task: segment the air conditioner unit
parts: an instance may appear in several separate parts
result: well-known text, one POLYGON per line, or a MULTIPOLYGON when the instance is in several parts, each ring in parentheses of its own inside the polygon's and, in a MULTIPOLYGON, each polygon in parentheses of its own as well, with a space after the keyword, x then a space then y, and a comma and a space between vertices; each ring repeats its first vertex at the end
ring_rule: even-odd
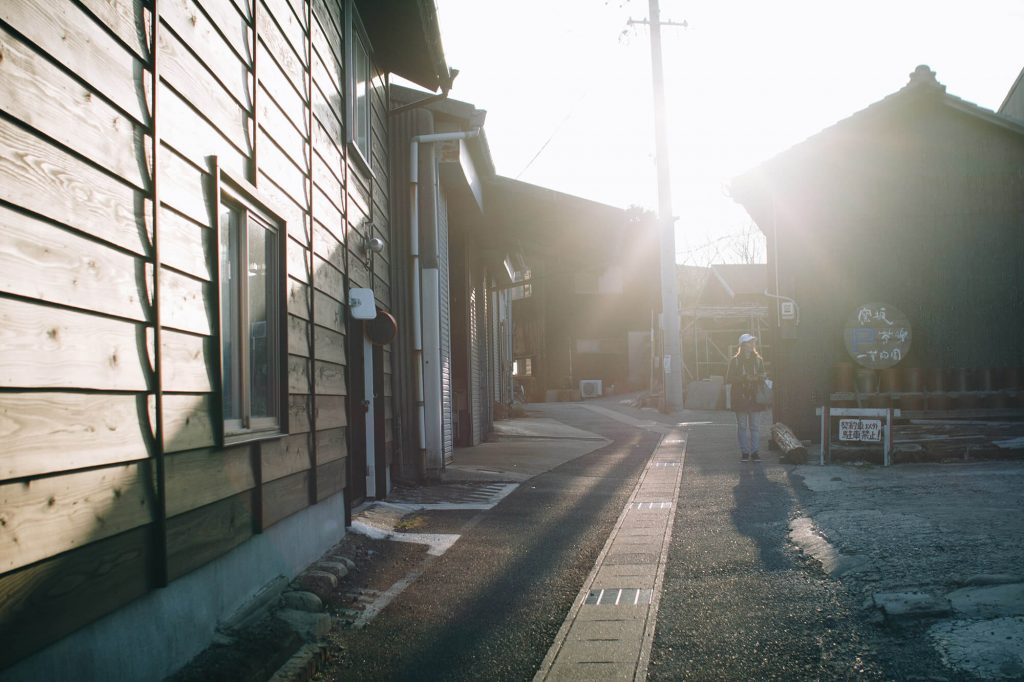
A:
POLYGON ((579 383, 581 394, 583 398, 594 398, 602 396, 602 380, 581 380, 579 383))

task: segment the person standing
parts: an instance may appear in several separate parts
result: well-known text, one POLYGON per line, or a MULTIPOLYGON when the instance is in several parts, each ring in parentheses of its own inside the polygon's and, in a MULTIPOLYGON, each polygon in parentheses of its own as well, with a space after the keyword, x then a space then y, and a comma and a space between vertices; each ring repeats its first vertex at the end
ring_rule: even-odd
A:
POLYGON ((746 332, 739 337, 739 347, 736 353, 729 361, 724 384, 730 385, 731 407, 736 416, 741 457, 741 461, 760 461, 759 449, 759 413, 768 407, 757 403, 757 393, 767 377, 763 360, 756 348, 756 337, 746 332))

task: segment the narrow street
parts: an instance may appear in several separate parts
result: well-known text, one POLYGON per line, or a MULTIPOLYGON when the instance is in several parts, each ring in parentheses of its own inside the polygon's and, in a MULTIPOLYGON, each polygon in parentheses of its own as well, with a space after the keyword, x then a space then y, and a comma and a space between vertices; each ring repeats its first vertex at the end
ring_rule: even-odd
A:
MULTIPOLYGON (((1009 500, 991 507, 972 496, 1024 475, 1019 463, 985 464, 926 470, 912 465, 873 472, 849 468, 781 465, 771 453, 759 464, 738 461, 732 415, 726 412, 686 412, 682 421, 606 399, 581 403, 532 405, 529 416, 604 437, 611 442, 523 482, 490 510, 430 509, 414 513, 416 532, 458 534, 457 540, 361 629, 342 629, 332 641, 329 666, 314 679, 469 680, 645 679, 658 680, 971 679, 1021 679, 1011 659, 1018 648, 1014 601, 1003 601, 1000 636, 1004 650, 989 649, 981 666, 949 667, 929 631, 948 626, 935 617, 957 617, 955 613, 898 614, 870 604, 874 591, 913 585, 954 588, 971 580, 1010 582, 1021 548, 1011 540, 1018 523, 1006 519, 997 525, 1006 536, 999 549, 976 561, 975 538, 948 518, 931 519, 943 489, 936 475, 953 477, 952 487, 974 511, 966 522, 974 526, 1005 511, 1009 500), (655 619, 652 642, 637 639, 651 619, 639 594, 628 593, 635 603, 595 606, 600 590, 586 591, 601 570, 609 545, 626 515, 645 468, 667 452, 663 441, 684 432, 685 448, 672 448, 684 463, 666 560, 656 563, 663 573, 653 597, 655 619), (964 575, 915 562, 912 576, 900 572, 926 549, 913 535, 892 527, 876 536, 890 547, 866 563, 867 549, 842 543, 862 526, 858 503, 894 507, 891 494, 903 497, 898 512, 903 518, 918 514, 916 529, 941 523, 921 541, 932 547, 941 532, 949 558, 958 556, 964 575), (794 528, 812 517, 816 531, 852 554, 831 562, 794 540, 794 528), (630 675, 614 661, 641 657, 630 675), (915 491, 913 480, 925 475, 933 482, 915 491), (998 575, 967 580, 971 571, 998 575), (877 482, 865 494, 864 477, 877 482), (573 618, 590 627, 572 630, 573 618), (557 665, 557 653, 574 665, 557 665), (841 480, 855 481, 847 493, 841 480)), ((539 459, 554 441, 538 440, 531 457, 539 459)), ((948 627, 981 626, 985 621, 959 620, 948 627)))
MULTIPOLYGON (((494 509, 476 514, 458 530, 462 537, 362 631, 352 631, 345 639, 346 651, 337 668, 326 673, 324 679, 436 680, 520 680, 532 678, 548 650, 636 482, 639 473, 661 438, 657 433, 629 427, 577 405, 546 405, 543 415, 608 438, 611 443, 521 484, 494 509)), ((460 514, 451 510, 429 512, 435 524, 445 524, 443 517, 460 514)))
MULTIPOLYGON (((543 405, 534 413, 609 438, 612 443, 529 480, 493 508, 468 517, 452 511, 429 511, 426 524, 462 534, 460 539, 363 630, 344 634, 344 651, 320 679, 350 679, 522 680, 534 677, 579 593, 643 468, 671 421, 655 412, 625 409, 610 400, 591 403, 543 405), (445 517, 460 519, 461 528, 453 531, 445 517)), ((855 676, 878 680, 889 676, 873 656, 872 630, 844 590, 787 543, 788 523, 797 503, 785 470, 769 456, 763 464, 741 464, 735 456, 735 428, 730 413, 695 413, 694 422, 683 427, 689 433, 680 493, 648 672, 650 679, 816 679, 855 676)), ((611 648, 617 636, 613 633, 604 638, 611 648)))

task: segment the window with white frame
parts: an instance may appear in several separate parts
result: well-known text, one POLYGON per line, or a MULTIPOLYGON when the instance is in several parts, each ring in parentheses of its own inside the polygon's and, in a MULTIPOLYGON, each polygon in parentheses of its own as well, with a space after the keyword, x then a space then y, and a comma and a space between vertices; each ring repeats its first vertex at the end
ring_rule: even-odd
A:
POLYGON ((370 169, 371 151, 371 66, 369 41, 356 7, 354 0, 346 0, 346 41, 347 88, 346 96, 348 117, 347 124, 348 141, 358 152, 366 166, 370 169))
POLYGON ((222 176, 218 226, 221 379, 223 427, 224 439, 228 441, 278 433, 285 430, 283 405, 286 401, 284 370, 282 321, 285 314, 285 265, 283 254, 285 235, 284 223, 265 208, 242 185, 222 176))

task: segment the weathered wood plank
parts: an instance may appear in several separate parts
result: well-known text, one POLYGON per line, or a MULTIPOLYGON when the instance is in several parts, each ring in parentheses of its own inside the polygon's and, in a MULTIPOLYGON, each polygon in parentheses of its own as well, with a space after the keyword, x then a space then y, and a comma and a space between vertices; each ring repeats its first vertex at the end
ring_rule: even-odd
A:
POLYGON ((178 273, 165 267, 161 272, 160 298, 161 302, 161 322, 164 327, 206 335, 210 334, 213 327, 213 293, 211 284, 178 273))
POLYGON ((214 381, 212 374, 216 359, 217 352, 214 348, 212 338, 164 330, 161 336, 162 344, 162 376, 164 392, 207 393, 213 391, 214 381))
POLYGON ((0 393, 0 480, 31 476, 146 458, 149 454, 144 397, 124 394, 0 393))
POLYGON ((0 6, 0 19, 5 22, 49 54, 60 64, 73 64, 75 73, 133 117, 139 123, 145 123, 147 119, 143 82, 146 78, 142 62, 120 44, 78 7, 71 3, 55 3, 48 0, 5 0, 0 6))
POLYGON ((316 392, 319 395, 334 395, 336 396, 347 395, 347 385, 345 379, 345 366, 322 361, 315 361, 315 368, 316 392))
POLYGON ((278 440, 261 443, 261 471, 264 484, 268 482, 306 470, 310 469, 309 434, 304 433, 286 437, 278 440))
POLYGON ((316 325, 325 327, 339 333, 344 333, 345 327, 345 318, 344 307, 342 303, 333 299, 318 289, 313 292, 315 311, 315 321, 316 325))
POLYGON ((289 395, 288 429, 290 434, 308 432, 310 428, 309 415, 310 395, 299 394, 297 395, 289 395))
POLYGON ((0 577, 0 640, 5 643, 0 649, 0 669, 4 669, 19 660, 87 624, 143 595, 148 589, 152 543, 149 528, 142 527, 91 544, 67 554, 28 566, 0 577))
POLYGON ((347 396, 335 396, 319 395, 316 397, 317 415, 317 429, 326 430, 347 425, 347 396))
MULTIPOLYGON (((314 185, 314 203, 315 219, 314 224, 332 237, 331 242, 343 242, 345 231, 344 216, 334 203, 326 197, 319 186, 314 185)), ((344 252, 321 245, 324 257, 331 261, 340 270, 344 271, 344 252)))
POLYGON ((66 230, 0 205, 0 291, 41 300, 141 321, 149 318, 144 279, 145 263, 142 259, 108 248, 97 242, 82 238, 66 230))
POLYGON ((271 131, 275 141, 293 163, 302 168, 305 164, 305 151, 304 136, 300 129, 296 129, 292 121, 270 97, 261 97, 258 104, 260 128, 271 131))
POLYGON ((292 83, 276 63, 261 41, 259 45, 259 78, 261 87, 260 97, 267 96, 271 97, 283 114, 297 131, 302 132, 306 130, 306 104, 300 92, 296 89, 300 84, 292 83))
MULTIPOLYGON (((342 133, 344 128, 343 109, 344 98, 331 82, 322 82, 329 77, 326 73, 314 74, 312 105, 317 124, 322 130, 320 137, 320 143, 342 146, 345 142, 342 133)), ((336 174, 340 175, 343 166, 340 162, 333 170, 336 174)), ((315 59, 315 64, 321 64, 319 59, 315 59)))
POLYGON ((310 267, 308 249, 290 237, 287 241, 287 272, 289 277, 303 282, 308 284, 310 267))
POLYGON ((309 360, 306 358, 289 355, 288 360, 288 391, 292 394, 310 394, 309 371, 309 360))
MULTIPOLYGON (((250 118, 251 103, 248 86, 232 91, 227 90, 179 40, 172 32, 161 31, 159 38, 162 80, 179 92, 184 99, 194 105, 201 107, 203 113, 224 136, 247 155, 251 155, 250 118)), ((239 70, 245 71, 240 64, 239 70)))
POLYGON ((315 355, 317 360, 323 360, 342 365, 346 364, 346 358, 345 339, 344 335, 332 330, 317 326, 315 332, 315 355))
MULTIPOLYGON (((322 194, 323 199, 330 202, 332 212, 338 215, 340 219, 328 221, 329 224, 337 225, 336 232, 340 238, 342 232, 340 220, 343 210, 343 200, 344 192, 342 183, 322 160, 319 154, 314 154, 314 182, 322 194)), ((317 208, 319 214, 321 207, 321 202, 317 201, 317 208)))
POLYGON ((310 500, 310 472, 307 470, 266 483, 263 487, 262 499, 263 503, 263 528, 265 529, 285 518, 309 506, 310 500))
POLYGON ((346 429, 342 428, 331 428, 333 429, 318 430, 317 435, 317 465, 347 457, 346 429))
POLYGON ((0 297, 0 381, 0 386, 12 388, 85 388, 130 391, 143 391, 150 388, 150 382, 144 325, 94 316, 0 297))
POLYGON ((221 556, 251 537, 253 533, 253 513, 252 492, 244 492, 234 496, 169 519, 167 526, 168 558, 168 573, 171 581, 221 556))
POLYGON ((151 522, 150 496, 147 468, 139 462, 33 480, 28 484, 20 482, 0 485, 0 572, 6 572, 151 522))
POLYGON ((299 94, 301 95, 304 81, 305 43, 303 29, 298 25, 292 12, 286 6, 282 7, 278 0, 268 0, 264 5, 269 11, 259 12, 257 21, 260 41, 265 45, 268 52, 299 94))
MULTIPOLYGON (((322 121, 323 111, 318 110, 317 98, 314 98, 314 126, 313 130, 314 140, 314 153, 319 156, 330 171, 340 182, 344 183, 343 141, 339 138, 332 138, 330 134, 322 121)), ((329 120, 331 116, 328 112, 327 116, 329 120)), ((343 203, 342 198, 338 201, 343 203)))
POLYGON ((160 105, 161 127, 161 140, 195 165, 202 166, 207 165, 207 158, 211 155, 217 156, 217 164, 225 170, 239 177, 246 177, 249 167, 248 158, 243 151, 244 147, 237 147, 216 128, 205 120, 192 106, 199 107, 201 111, 205 111, 205 103, 201 101, 191 105, 178 95, 173 88, 161 84, 160 105))
POLYGON ((344 297, 344 278, 340 271, 317 256, 316 259, 316 273, 315 284, 317 289, 329 295, 333 298, 340 300, 344 297))
POLYGON ((343 62, 342 43, 342 33, 340 27, 340 8, 337 3, 328 3, 323 0, 312 0, 314 21, 314 38, 318 47, 324 50, 324 46, 320 41, 319 35, 326 43, 327 47, 339 64, 343 62))
POLYGON ((249 445, 243 445, 225 449, 199 450, 165 457, 167 496, 167 516, 175 516, 255 488, 255 479, 249 445))
POLYGON ((309 342, 309 322, 294 316, 288 316, 288 354, 304 357, 309 357, 310 353, 309 342))
POLYGON ((213 224, 214 188, 207 168, 199 168, 192 164, 174 150, 161 144, 160 153, 160 191, 162 204, 169 206, 185 216, 204 226, 213 224))
POLYGON ((320 502, 337 493, 342 491, 346 483, 346 460, 342 458, 318 466, 317 471, 317 502, 320 502))
POLYGON ((149 242, 143 214, 139 209, 144 203, 143 193, 70 156, 8 121, 0 118, 0 199, 60 222, 141 255, 147 255, 149 242))
POLYGON ((309 240, 307 233, 307 219, 302 205, 297 203, 284 191, 277 186, 273 178, 267 175, 263 170, 265 162, 261 151, 260 156, 259 186, 260 198, 269 204, 275 214, 287 223, 287 234, 304 246, 308 246, 309 240))
POLYGON ((359 287, 371 287, 372 284, 370 276, 369 269, 366 264, 358 255, 354 254, 350 251, 348 259, 348 274, 352 286, 359 287))
POLYGON ((288 314, 307 320, 309 319, 309 286, 293 279, 289 278, 287 284, 287 310, 288 314))
POLYGON ((268 135, 261 125, 259 132, 259 151, 261 167, 261 171, 281 189, 298 206, 306 206, 308 202, 305 197, 307 177, 303 169, 295 165, 287 155, 283 153, 271 136, 268 135))
POLYGON ((82 0, 82 4, 104 25, 113 33, 141 60, 145 60, 147 56, 147 37, 146 26, 149 13, 142 10, 139 0, 82 0))
POLYGON ((144 163, 140 163, 143 153, 144 131, 130 119, 83 87, 64 71, 45 59, 22 41, 0 28, 0 104, 6 112, 86 157, 140 189, 149 186, 144 163))
POLYGON ((166 207, 160 207, 160 226, 161 256, 163 263, 195 278, 209 282, 212 277, 211 265, 216 254, 213 243, 213 230, 192 221, 166 207))
MULTIPOLYGON (((214 431, 211 419, 212 400, 209 395, 177 394, 164 394, 163 399, 165 453, 169 453, 200 448, 208 448, 214 446, 214 431)), ((150 415, 155 412, 154 400, 150 399, 150 415)))
POLYGON ((322 29, 320 22, 313 21, 313 48, 312 52, 313 60, 313 79, 330 101, 336 101, 340 104, 344 89, 344 72, 343 61, 335 52, 322 29))
POLYGON ((226 3, 222 0, 198 0, 197 5, 203 9, 210 17, 212 22, 224 33, 228 35, 236 51, 242 54, 251 54, 251 42, 247 34, 251 23, 251 3, 247 0, 230 0, 226 3))
MULTIPOLYGON (((248 91, 249 71, 251 64, 251 35, 243 18, 236 13, 237 20, 234 25, 224 26, 223 33, 218 32, 214 25, 192 0, 165 0, 160 7, 162 20, 170 27, 183 43, 189 47, 230 92, 243 93, 248 91)), ((213 8, 218 3, 210 3, 213 8)))
MULTIPOLYGON (((333 232, 317 221, 314 225, 314 252, 321 258, 327 261, 340 273, 345 271, 346 267, 345 259, 346 255, 345 246, 333 232)), ((334 294, 334 298, 341 298, 340 289, 334 294)))

